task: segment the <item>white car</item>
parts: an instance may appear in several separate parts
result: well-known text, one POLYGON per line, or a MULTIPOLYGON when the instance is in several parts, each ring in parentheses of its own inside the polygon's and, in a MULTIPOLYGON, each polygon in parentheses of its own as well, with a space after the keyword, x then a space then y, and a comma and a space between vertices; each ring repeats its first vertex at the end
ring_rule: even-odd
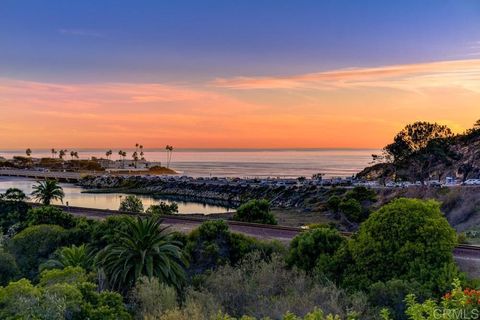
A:
POLYGON ((464 185, 480 185, 480 179, 467 179, 464 183, 464 185))

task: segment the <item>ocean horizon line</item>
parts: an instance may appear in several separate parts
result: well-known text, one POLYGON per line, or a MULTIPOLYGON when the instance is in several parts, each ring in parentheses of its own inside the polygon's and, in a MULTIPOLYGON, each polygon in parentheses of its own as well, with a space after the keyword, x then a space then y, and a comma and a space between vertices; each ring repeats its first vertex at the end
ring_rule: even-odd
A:
MULTIPOLYGON (((174 152, 282 152, 295 151, 306 152, 313 151, 311 152, 320 151, 378 151, 382 148, 345 148, 341 147, 337 148, 323 148, 318 148, 175 148, 174 152)), ((109 150, 122 150, 126 151, 135 150, 135 147, 124 148, 120 147, 108 148, 84 148, 66 147, 66 149, 84 152, 99 152, 109 150)), ((26 149, 5 149, 0 151, 0 155, 3 153, 24 153, 26 149)), ((143 152, 156 152, 165 151, 165 148, 143 148, 143 152)), ((29 148, 34 152, 50 152, 51 148, 29 148)), ((55 148, 57 150, 61 150, 62 148, 59 149, 55 148)))

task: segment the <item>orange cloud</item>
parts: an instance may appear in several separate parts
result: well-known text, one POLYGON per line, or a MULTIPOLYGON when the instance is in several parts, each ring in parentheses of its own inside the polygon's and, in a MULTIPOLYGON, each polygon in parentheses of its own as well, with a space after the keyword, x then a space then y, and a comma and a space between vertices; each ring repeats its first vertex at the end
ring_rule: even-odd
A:
POLYGON ((470 60, 460 60, 389 66, 366 68, 351 68, 289 76, 277 77, 239 77, 228 79, 223 78, 217 79, 210 84, 214 86, 233 89, 290 89, 309 88, 326 90, 330 89, 370 87, 389 88, 414 91, 424 88, 445 87, 457 87, 473 91, 480 92, 480 58, 470 60))

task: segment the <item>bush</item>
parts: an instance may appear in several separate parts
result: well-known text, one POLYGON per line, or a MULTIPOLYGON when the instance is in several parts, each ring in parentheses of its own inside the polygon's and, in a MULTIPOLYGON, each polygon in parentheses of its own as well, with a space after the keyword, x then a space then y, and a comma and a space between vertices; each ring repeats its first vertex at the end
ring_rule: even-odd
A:
POLYGON ((296 266, 301 269, 308 272, 313 271, 316 266, 318 272, 328 273, 330 269, 330 264, 332 261, 332 257, 345 240, 339 233, 337 230, 326 228, 316 228, 299 234, 292 240, 287 258, 287 263, 291 266, 296 266))
POLYGON ((233 220, 254 223, 272 224, 273 225, 277 224, 276 219, 270 211, 270 203, 266 200, 251 200, 246 203, 241 205, 237 210, 233 217, 233 220))
POLYGON ((356 200, 352 198, 347 200, 342 200, 338 207, 341 212, 350 220, 354 222, 358 222, 362 221, 363 216, 362 214, 363 210, 361 204, 356 200))
POLYGON ((137 282, 131 293, 131 300, 134 305, 135 313, 138 319, 157 319, 168 310, 173 310, 178 307, 177 298, 177 294, 175 289, 159 282, 158 278, 152 278, 142 277, 137 282))
POLYGON ((406 311, 406 316, 410 319, 415 320, 438 319, 452 320, 457 319, 478 319, 479 315, 480 301, 480 291, 476 290, 468 289, 461 290, 460 281, 455 280, 453 284, 454 287, 452 291, 447 293, 441 298, 440 302, 436 302, 435 300, 428 300, 423 303, 417 303, 415 295, 411 294, 407 296, 406 301, 408 307, 406 311))
POLYGON ((174 203, 169 204, 165 202, 161 202, 157 205, 152 205, 147 209, 146 213, 152 215, 168 215, 177 214, 178 212, 178 204, 174 203))
POLYGON ((328 199, 326 204, 328 209, 336 213, 337 211, 338 213, 340 203, 342 202, 342 198, 337 195, 333 195, 328 199))
POLYGON ((456 234, 442 214, 438 203, 432 200, 426 201, 402 198, 393 201, 372 214, 361 226, 357 236, 354 240, 349 242, 349 252, 352 262, 347 268, 344 281, 346 285, 364 289, 376 282, 384 282, 394 279, 416 281, 429 291, 438 292, 446 289, 458 272, 453 260, 452 252, 456 244, 456 234))
MULTIPOLYGON (((54 319, 83 319, 100 320, 104 319, 119 320, 127 320, 131 318, 124 305, 121 296, 117 293, 106 291, 99 293, 94 283, 80 282, 84 279, 77 278, 78 281, 74 281, 70 283, 53 281, 45 281, 41 284, 36 286, 32 285, 27 279, 22 279, 16 282, 11 282, 7 287, 0 287, 0 319, 43 319, 47 320, 54 319)), ((42 273, 41 278, 50 277, 42 273)), ((77 274, 82 271, 76 270, 72 274, 77 274)), ((72 273, 71 271, 64 271, 65 274, 72 273)), ((56 279, 59 281, 62 277, 56 279)), ((56 270, 57 273, 62 271, 56 270)))
POLYGON ((346 198, 344 199, 354 199, 361 203, 366 202, 376 202, 377 200, 376 194, 374 190, 363 186, 356 186, 351 190, 345 193, 344 197, 346 198))
POLYGON ((126 221, 133 220, 133 217, 125 215, 116 215, 114 216, 109 216, 104 220, 93 225, 92 236, 92 245, 98 249, 103 249, 107 245, 113 243, 117 243, 120 239, 119 231, 125 231, 129 229, 126 221))
POLYGON ((58 208, 50 206, 43 206, 41 207, 33 208, 28 211, 27 216, 27 222, 29 226, 42 224, 57 225, 67 229, 74 227, 76 223, 74 218, 71 214, 64 211, 58 208))
POLYGON ((8 284, 9 281, 15 278, 19 275, 20 272, 16 263, 14 256, 9 253, 4 251, 0 248, 0 286, 4 286, 4 285, 8 284))
POLYGON ((368 297, 371 304, 377 307, 381 307, 387 309, 394 320, 404 320, 408 319, 406 315, 405 316, 406 304, 405 300, 408 294, 414 293, 418 296, 422 297, 422 300, 431 293, 422 291, 420 283, 395 279, 384 282, 378 282, 374 284, 369 288, 368 297))
POLYGON ((16 224, 23 226, 25 221, 27 220, 27 214, 29 207, 25 202, 19 201, 6 201, 0 200, 0 226, 2 230, 6 233, 8 229, 12 226, 16 224))
POLYGON ((8 244, 9 251, 14 255, 18 265, 23 275, 32 279, 38 274, 38 266, 54 251, 62 245, 62 237, 65 231, 62 227, 53 225, 38 225, 36 226, 28 227, 13 237, 8 244))
POLYGON ((191 232, 186 241, 185 250, 188 254, 190 258, 190 265, 188 271, 190 275, 200 274, 224 264, 235 264, 241 260, 245 255, 253 251, 261 251, 265 258, 276 252, 282 252, 285 248, 277 242, 271 242, 261 241, 239 234, 230 232, 227 224, 222 220, 206 221, 198 228, 191 232))
POLYGON ((144 212, 144 208, 141 199, 133 195, 128 195, 121 201, 119 209, 120 211, 129 212, 140 213, 144 212))
POLYGON ((259 318, 268 317, 279 320, 288 311, 299 316, 303 316, 318 307, 328 313, 339 314, 342 319, 346 319, 348 313, 356 313, 361 319, 368 318, 369 312, 366 302, 366 297, 359 294, 351 296, 344 291, 329 283, 322 284, 297 269, 287 270, 283 257, 274 254, 268 261, 264 259, 257 253, 251 253, 238 266, 234 267, 228 265, 221 267, 207 276, 202 292, 212 296, 214 301, 220 304, 221 309, 229 315, 237 317, 247 315, 259 318))

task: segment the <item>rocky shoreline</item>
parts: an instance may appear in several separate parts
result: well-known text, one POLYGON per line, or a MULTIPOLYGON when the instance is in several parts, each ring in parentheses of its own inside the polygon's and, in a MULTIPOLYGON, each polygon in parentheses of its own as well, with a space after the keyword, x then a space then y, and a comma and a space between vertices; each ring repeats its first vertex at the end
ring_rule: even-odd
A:
POLYGON ((306 200, 325 195, 326 189, 320 186, 292 183, 288 185, 266 184, 258 180, 235 179, 227 181, 215 178, 199 179, 175 177, 135 176, 94 176, 83 178, 78 184, 90 192, 104 193, 109 192, 124 192, 141 194, 158 195, 164 197, 170 197, 176 200, 202 202, 212 204, 219 204, 230 207, 235 207, 247 200, 264 198, 269 200, 274 207, 287 208, 301 208, 308 209, 313 206, 306 200))

